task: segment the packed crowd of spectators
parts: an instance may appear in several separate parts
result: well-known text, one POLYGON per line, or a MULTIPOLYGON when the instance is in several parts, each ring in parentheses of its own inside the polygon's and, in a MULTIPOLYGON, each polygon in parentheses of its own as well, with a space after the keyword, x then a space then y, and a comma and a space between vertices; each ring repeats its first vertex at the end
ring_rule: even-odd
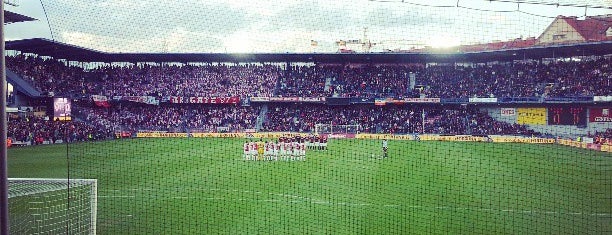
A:
POLYGON ((612 95, 612 58, 578 61, 557 61, 544 63, 534 62, 519 62, 503 64, 440 65, 424 64, 357 64, 339 65, 325 64, 282 67, 278 65, 244 64, 188 65, 138 65, 114 66, 108 65, 89 70, 78 66, 69 66, 60 61, 29 56, 7 56, 7 67, 22 76, 43 92, 53 92, 57 95, 71 96, 76 94, 87 95, 94 94, 112 96, 118 95, 129 96, 149 95, 158 97, 177 96, 199 96, 214 97, 223 96, 258 97, 282 96, 319 97, 323 96, 352 97, 431 97, 442 98, 501 97, 560 97, 606 95, 612 95), (414 77, 414 89, 411 85, 411 77, 414 77))
POLYGON ((293 66, 288 68, 284 76, 279 77, 279 87, 275 95, 287 97, 326 97, 331 96, 332 92, 330 89, 330 84, 326 84, 327 81, 337 77, 337 73, 329 67, 315 66, 293 66))
POLYGON ((447 134, 516 135, 530 136, 540 134, 520 125, 497 121, 488 115, 476 109, 456 108, 416 108, 407 108, 400 106, 350 106, 346 107, 307 105, 296 106, 278 105, 269 109, 262 127, 263 131, 286 131, 313 132, 316 124, 349 125, 360 125, 361 132, 372 133, 399 133, 403 134, 411 133, 447 134), (425 129, 423 132, 423 121, 425 129))
POLYGON ((592 134, 589 134, 588 137, 593 138, 595 144, 603 144, 605 143, 612 144, 612 129, 607 129, 604 131, 598 131, 592 134))
POLYGON ((422 66, 413 65, 409 66, 399 65, 346 65, 339 73, 336 80, 333 81, 333 90, 335 95, 343 97, 403 97, 407 96, 411 93, 410 86, 410 74, 421 70, 422 66))
POLYGON ((272 96, 281 72, 280 66, 251 64, 241 65, 228 65, 224 64, 212 65, 186 65, 182 66, 168 65, 147 65, 105 66, 93 69, 86 69, 76 66, 69 66, 62 62, 55 60, 29 56, 18 55, 16 56, 7 56, 7 68, 20 75, 42 92, 52 92, 57 96, 92 95, 121 96, 140 96, 147 95, 159 97, 181 96, 224 97, 237 96, 241 97, 254 96, 272 96))
POLYGON ((20 55, 14 56, 6 56, 6 68, 16 73, 36 88, 42 93, 53 92, 60 95, 77 94, 84 94, 82 93, 92 94, 92 87, 94 84, 90 82, 93 74, 88 74, 82 67, 76 66, 68 66, 63 62, 51 59, 46 59, 39 57, 20 55))
POLYGON ((565 97, 599 95, 612 95, 612 58, 587 61, 557 61, 544 64, 535 62, 504 64, 498 64, 487 66, 431 66, 417 75, 417 83, 425 86, 423 93, 429 97, 452 98, 491 97, 565 97))
POLYGON ((31 116, 27 117, 18 116, 14 116, 9 119, 7 127, 7 136, 14 142, 18 141, 32 145, 41 144, 45 141, 49 141, 49 143, 55 143, 59 141, 65 142, 86 141, 99 140, 113 138, 114 134, 111 130, 102 128, 85 122, 77 121, 59 121, 48 118, 31 116))
POLYGON ((149 95, 158 97, 177 96, 227 97, 272 96, 277 81, 280 74, 280 67, 271 65, 256 65, 252 64, 242 65, 219 65, 203 65, 195 66, 191 65, 179 66, 150 66, 108 67, 92 70, 92 73, 100 74, 99 93, 112 96, 116 95, 127 96, 149 95))
POLYGON ((196 106, 187 113, 188 122, 187 123, 186 128, 193 132, 199 131, 208 132, 228 132, 243 131, 246 129, 254 129, 260 111, 260 107, 246 107, 224 106, 220 107, 210 106, 196 106))
POLYGON ((259 111, 259 107, 244 107, 229 105, 216 106, 210 105, 162 105, 158 106, 133 104, 109 108, 89 107, 76 107, 77 116, 90 123, 117 131, 128 131, 132 132, 141 131, 191 132, 232 132, 241 131, 254 128, 259 111))
POLYGON ((460 134, 483 135, 505 135, 538 136, 541 134, 529 129, 525 125, 505 123, 505 122, 497 121, 487 114, 476 109, 454 108, 452 109, 429 109, 425 111, 426 115, 425 120, 425 133, 448 134, 460 134))

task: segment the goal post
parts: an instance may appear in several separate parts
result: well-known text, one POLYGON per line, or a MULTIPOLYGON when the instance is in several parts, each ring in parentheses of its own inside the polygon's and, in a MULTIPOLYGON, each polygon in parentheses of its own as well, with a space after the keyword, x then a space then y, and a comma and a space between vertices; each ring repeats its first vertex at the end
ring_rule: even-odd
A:
POLYGON ((56 179, 34 178, 9 178, 8 181, 9 190, 8 191, 10 233, 15 234, 96 234, 97 208, 97 179, 56 179))
POLYGON ((361 129, 360 125, 338 125, 319 123, 321 124, 315 124, 315 129, 314 133, 317 135, 324 134, 357 134, 359 133, 361 129))

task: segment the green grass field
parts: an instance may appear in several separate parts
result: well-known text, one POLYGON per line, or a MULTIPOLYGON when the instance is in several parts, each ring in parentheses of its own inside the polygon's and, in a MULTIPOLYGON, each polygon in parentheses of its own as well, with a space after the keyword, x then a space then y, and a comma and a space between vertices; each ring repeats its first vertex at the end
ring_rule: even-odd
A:
POLYGON ((76 144, 15 148, 9 149, 9 177, 47 177, 98 178, 98 234, 432 234, 612 234, 612 158, 610 154, 556 145, 395 141, 390 142, 389 159, 380 159, 380 142, 371 140, 330 140, 328 151, 309 151, 305 162, 258 162, 241 160, 243 139, 135 139, 76 144))

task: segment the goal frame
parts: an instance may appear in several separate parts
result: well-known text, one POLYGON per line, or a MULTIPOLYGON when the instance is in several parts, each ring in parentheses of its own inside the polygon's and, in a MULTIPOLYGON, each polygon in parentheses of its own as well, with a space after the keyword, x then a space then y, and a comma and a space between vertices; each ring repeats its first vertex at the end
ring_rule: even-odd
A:
MULTIPOLYGON (((98 196, 97 179, 80 179, 58 178, 8 178, 9 191, 8 194, 8 199, 27 196, 49 192, 57 191, 62 190, 67 190, 67 194, 70 195, 70 188, 74 187, 74 183, 82 182, 82 185, 91 185, 91 192, 92 192, 90 201, 91 211, 90 220, 91 218, 90 230, 90 234, 97 234, 97 212, 98 196), (63 184, 66 186, 64 187, 50 190, 42 189, 36 190, 22 194, 15 195, 11 195, 10 185, 14 182, 47 182, 63 184)), ((70 203, 70 199, 68 199, 68 203, 70 203)), ((10 220, 10 214, 8 219, 10 220)))

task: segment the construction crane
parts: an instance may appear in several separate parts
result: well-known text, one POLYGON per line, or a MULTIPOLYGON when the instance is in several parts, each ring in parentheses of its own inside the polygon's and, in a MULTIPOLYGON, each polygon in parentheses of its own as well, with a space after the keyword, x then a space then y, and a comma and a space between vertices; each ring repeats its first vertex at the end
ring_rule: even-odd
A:
POLYGON ((377 44, 370 41, 367 36, 367 27, 364 27, 363 34, 363 39, 343 40, 336 41, 336 45, 338 46, 338 52, 343 53, 353 53, 356 52, 352 49, 351 45, 356 45, 361 46, 362 52, 366 53, 370 53, 371 48, 377 44))
POLYGON ((407 39, 395 39, 393 40, 384 40, 378 43, 380 45, 384 46, 382 51, 385 52, 407 52, 424 48, 428 45, 420 41, 407 39))
POLYGON ((368 37, 367 32, 368 28, 364 26, 363 33, 363 38, 358 40, 340 40, 336 41, 336 46, 338 46, 338 52, 343 53, 355 53, 354 46, 360 46, 363 53, 370 53, 375 46, 388 46, 382 48, 382 52, 407 52, 424 48, 426 44, 420 41, 408 39, 397 39, 383 40, 379 42, 372 42, 368 37), (393 48, 389 48, 389 46, 393 46, 393 48))

